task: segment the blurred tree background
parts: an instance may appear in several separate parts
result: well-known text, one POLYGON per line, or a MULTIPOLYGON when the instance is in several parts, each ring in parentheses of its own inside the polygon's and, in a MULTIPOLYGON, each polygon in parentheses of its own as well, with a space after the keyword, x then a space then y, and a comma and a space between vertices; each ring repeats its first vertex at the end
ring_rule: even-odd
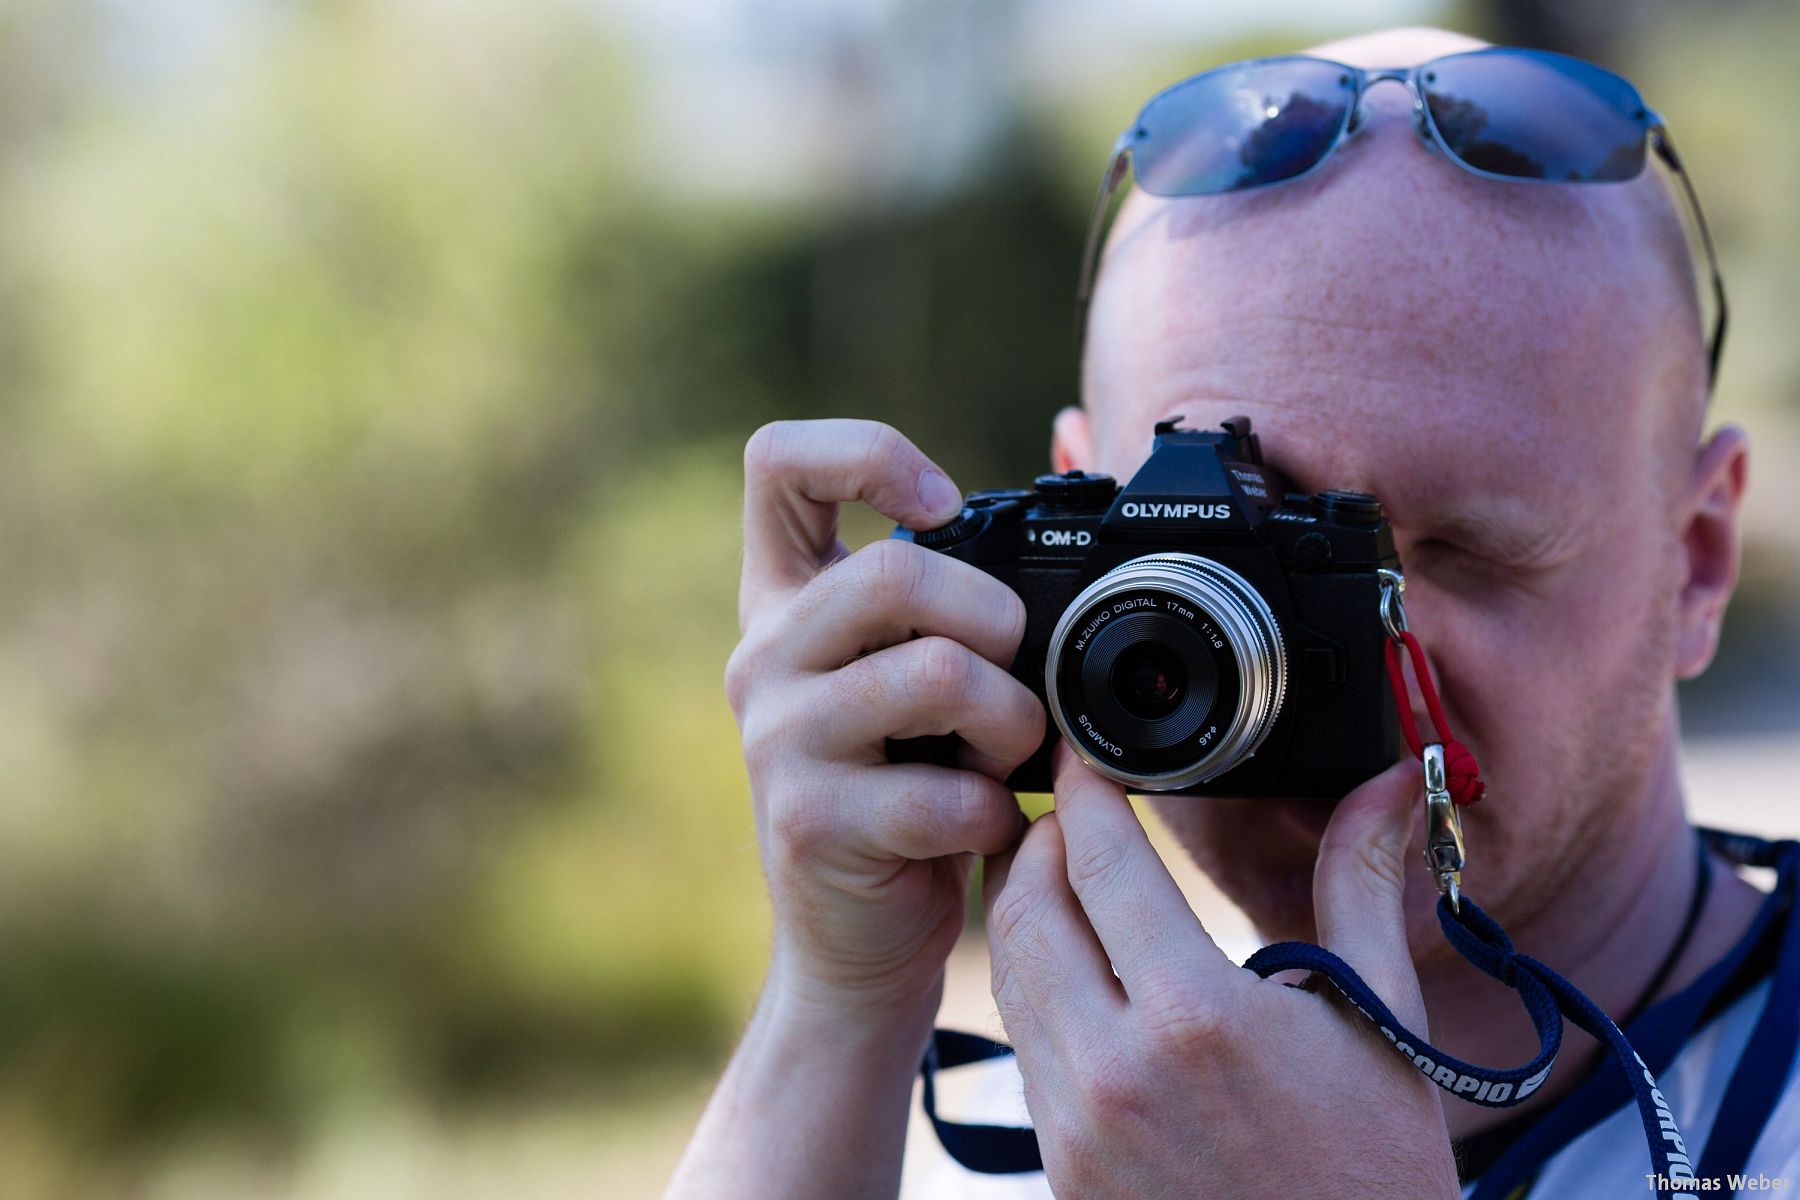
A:
POLYGON ((753 427, 776 416, 869 415, 900 424, 968 488, 1020 481, 1041 468, 1053 409, 1073 400, 1072 285, 1086 207, 1111 133, 1155 86, 1214 62, 1411 19, 1581 52, 1627 70, 1672 120, 1718 229, 1736 309, 1718 409, 1750 426, 1760 452, 1750 575, 1719 670, 1693 692, 1694 727, 1793 736, 1800 653, 1795 625, 1800 347, 1784 324, 1800 304, 1800 135, 1781 113, 1800 40, 1793 4, 1264 4, 1178 18, 1150 3, 744 0, 371 1, 11 0, 0 6, 0 943, 0 1194, 11 1200, 93 1197, 627 1195, 653 1190, 758 985, 767 931, 744 785, 718 678, 734 636, 740 446, 753 427))

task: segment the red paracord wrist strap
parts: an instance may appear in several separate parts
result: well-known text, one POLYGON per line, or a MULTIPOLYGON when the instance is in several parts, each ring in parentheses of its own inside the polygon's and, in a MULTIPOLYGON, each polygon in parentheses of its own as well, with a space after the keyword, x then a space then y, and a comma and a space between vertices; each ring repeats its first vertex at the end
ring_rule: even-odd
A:
MULTIPOLYGON (((1444 745, 1447 786, 1456 804, 1468 805, 1477 802, 1484 793, 1485 785, 1479 777, 1479 767, 1472 753, 1453 736, 1429 672, 1421 645, 1412 633, 1400 629, 1398 636, 1407 648, 1419 689, 1437 736, 1444 745)), ((1406 744, 1415 758, 1423 755, 1423 744, 1414 719, 1413 708, 1396 642, 1391 637, 1385 643, 1385 658, 1388 675, 1406 744)))

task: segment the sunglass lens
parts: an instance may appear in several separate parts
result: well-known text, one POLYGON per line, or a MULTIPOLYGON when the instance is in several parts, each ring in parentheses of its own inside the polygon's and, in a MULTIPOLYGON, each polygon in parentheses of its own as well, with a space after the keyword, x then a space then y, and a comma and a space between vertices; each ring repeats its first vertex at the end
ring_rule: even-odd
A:
POLYGON ((1456 55, 1427 65, 1418 81, 1437 134, 1447 151, 1473 170, 1501 176, 1559 181, 1609 182, 1633 178, 1643 169, 1649 114, 1633 86, 1614 74, 1578 60, 1544 52, 1509 50, 1456 55))
POLYGON ((1354 78, 1344 68, 1317 59, 1277 59, 1214 70, 1178 85, 1155 97, 1145 108, 1130 138, 1138 184, 1146 192, 1166 196, 1210 194, 1251 188, 1293 178, 1316 166, 1328 153, 1348 122, 1355 92, 1354 78))

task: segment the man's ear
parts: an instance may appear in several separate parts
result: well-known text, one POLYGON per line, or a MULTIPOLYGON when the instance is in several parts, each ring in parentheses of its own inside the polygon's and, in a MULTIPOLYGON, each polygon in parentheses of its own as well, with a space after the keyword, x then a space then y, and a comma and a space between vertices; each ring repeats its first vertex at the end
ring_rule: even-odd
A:
POLYGON ((1740 510, 1747 483, 1748 449, 1746 435, 1736 425, 1726 425, 1714 433, 1697 452, 1683 500, 1681 535, 1686 579, 1681 595, 1676 667, 1678 678, 1691 680, 1708 667, 1716 650, 1723 615, 1737 581, 1740 562, 1740 510))
POLYGON ((1051 453, 1053 471, 1060 473, 1073 469, 1090 470, 1093 465, 1091 431, 1086 412, 1078 407, 1070 406, 1061 410, 1054 419, 1051 453))

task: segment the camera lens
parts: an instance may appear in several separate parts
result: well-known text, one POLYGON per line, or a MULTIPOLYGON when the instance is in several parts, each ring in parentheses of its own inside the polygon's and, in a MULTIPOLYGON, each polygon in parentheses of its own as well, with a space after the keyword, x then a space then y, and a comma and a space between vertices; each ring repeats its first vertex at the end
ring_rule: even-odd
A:
MULTIPOLYGON (((1103 728, 1114 745, 1153 754, 1167 751, 1195 737, 1218 697, 1218 651, 1188 622, 1143 593, 1107 600, 1098 628, 1079 654, 1079 671, 1072 671, 1068 695, 1081 697, 1085 703, 1075 722, 1086 718, 1089 728, 1103 728)), ((1191 604, 1182 608, 1194 612, 1191 604)))
POLYGON ((1156 720, 1166 717, 1176 709, 1186 687, 1186 669, 1168 646, 1151 641, 1141 641, 1127 648, 1115 661, 1112 671, 1112 687, 1115 695, 1131 714, 1143 720, 1156 720))
POLYGON ((1262 596, 1238 573, 1200 556, 1170 553, 1134 559, 1096 579, 1067 607, 1051 637, 1046 662, 1046 691, 1050 712, 1064 738, 1096 769, 1143 791, 1176 790, 1213 778, 1239 764, 1259 747, 1278 716, 1286 688, 1285 650, 1278 625, 1262 596))

